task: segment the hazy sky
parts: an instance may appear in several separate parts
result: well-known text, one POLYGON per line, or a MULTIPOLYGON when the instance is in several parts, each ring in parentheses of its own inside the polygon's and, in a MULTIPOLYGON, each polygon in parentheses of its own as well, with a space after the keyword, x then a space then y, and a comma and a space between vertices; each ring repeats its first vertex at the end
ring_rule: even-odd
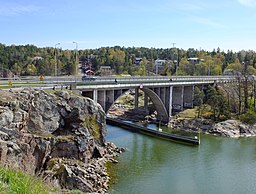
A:
POLYGON ((220 47, 220 49, 225 51, 230 50, 236 51, 244 49, 247 50, 256 50, 256 0, 145 0, 0 0, 0 43, 8 45, 14 44, 18 45, 31 44, 41 47, 54 47, 58 42, 63 49, 74 49, 75 45, 73 41, 77 42, 79 49, 95 48, 118 45, 128 47, 144 47, 171 48, 175 42, 175 47, 186 49, 190 48, 201 49, 211 51, 215 48, 220 47))

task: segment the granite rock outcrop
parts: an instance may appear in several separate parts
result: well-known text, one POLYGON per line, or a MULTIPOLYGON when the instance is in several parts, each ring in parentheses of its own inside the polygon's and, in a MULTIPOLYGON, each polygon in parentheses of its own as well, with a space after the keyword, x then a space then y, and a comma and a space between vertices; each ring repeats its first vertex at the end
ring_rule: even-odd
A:
POLYGON ((107 192, 109 177, 106 171, 105 163, 109 161, 115 161, 113 158, 124 151, 113 144, 105 141, 106 127, 106 116, 101 106, 90 99, 62 90, 52 94, 45 91, 26 88, 20 91, 0 91, 0 160, 1 164, 21 169, 31 174, 40 174, 47 179, 51 180, 55 185, 63 189, 78 189, 84 192, 90 192, 103 193, 107 192))

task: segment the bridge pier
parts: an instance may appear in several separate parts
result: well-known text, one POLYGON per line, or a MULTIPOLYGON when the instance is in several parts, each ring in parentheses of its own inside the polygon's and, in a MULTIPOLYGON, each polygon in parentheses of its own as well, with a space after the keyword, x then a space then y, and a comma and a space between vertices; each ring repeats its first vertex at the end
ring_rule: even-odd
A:
POLYGON ((184 101, 183 103, 183 107, 186 108, 193 108, 194 92, 194 86, 184 86, 184 90, 183 101, 184 101))
POLYGON ((109 108, 110 108, 114 101, 114 90, 106 90, 106 99, 105 110, 109 110, 109 108))
POLYGON ((100 90, 102 91, 98 91, 98 101, 97 102, 102 106, 103 110, 106 110, 105 101, 106 103, 106 90, 100 90))
POLYGON ((94 90, 93 91, 93 100, 97 102, 98 102, 98 90, 96 89, 94 90))
POLYGON ((173 96, 172 98, 173 94, 173 86, 170 86, 169 91, 169 96, 168 94, 169 98, 168 103, 166 104, 168 108, 166 109, 168 109, 169 119, 172 115, 172 110, 173 96))
POLYGON ((183 101, 184 93, 184 86, 180 86, 178 87, 173 87, 173 93, 172 97, 173 101, 172 104, 173 106, 173 110, 179 111, 183 110, 183 105, 184 99, 183 101))
POLYGON ((98 84, 94 87, 91 84, 87 83, 83 85, 79 85, 75 87, 71 87, 71 89, 81 90, 83 96, 89 97, 97 102, 101 105, 105 112, 107 112, 112 104, 124 93, 129 90, 135 90, 135 97, 134 99, 135 109, 137 109, 139 105, 139 88, 143 91, 145 96, 144 99, 144 106, 145 110, 148 110, 148 106, 149 98, 151 102, 152 101, 156 109, 157 113, 158 120, 168 122, 174 111, 180 111, 184 108, 193 108, 194 91, 194 87, 198 86, 198 87, 205 91, 205 86, 206 86, 222 82, 222 79, 216 78, 201 80, 198 78, 192 77, 190 81, 186 80, 182 82, 174 81, 170 81, 165 78, 158 78, 163 80, 163 82, 148 81, 148 77, 144 82, 140 80, 142 78, 138 78, 137 83, 133 80, 129 83, 130 79, 129 77, 128 83, 106 84, 102 81, 102 85, 98 84))

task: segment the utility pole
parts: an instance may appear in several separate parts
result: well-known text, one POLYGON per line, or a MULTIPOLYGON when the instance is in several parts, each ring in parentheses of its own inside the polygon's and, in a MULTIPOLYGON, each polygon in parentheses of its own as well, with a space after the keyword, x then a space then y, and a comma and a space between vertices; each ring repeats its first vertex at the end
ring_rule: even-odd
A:
POLYGON ((56 49, 57 45, 60 45, 60 43, 56 43, 58 44, 55 44, 55 77, 59 76, 57 74, 57 50, 56 49))
POLYGON ((156 69, 156 75, 158 75, 158 51, 156 51, 156 59, 155 63, 156 69))
MULTIPOLYGON (((176 76, 176 80, 177 78, 178 67, 179 59, 179 51, 177 48, 177 53, 178 51, 177 55, 176 68, 175 72, 176 76)), ((175 44, 177 43, 170 43, 174 46, 171 48, 175 48, 175 44)))
POLYGON ((178 75, 177 74, 178 70, 179 60, 179 49, 177 47, 177 56, 176 69, 176 78, 178 75))
POLYGON ((72 42, 76 44, 76 52, 75 65, 75 81, 77 81, 77 72, 78 66, 77 68, 78 64, 77 62, 78 54, 78 43, 74 41, 72 42))

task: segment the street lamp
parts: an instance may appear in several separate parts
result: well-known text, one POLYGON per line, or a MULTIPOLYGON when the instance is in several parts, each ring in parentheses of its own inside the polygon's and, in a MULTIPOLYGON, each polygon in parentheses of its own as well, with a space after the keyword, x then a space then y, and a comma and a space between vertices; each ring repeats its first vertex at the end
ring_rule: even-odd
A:
POLYGON ((58 44, 55 44, 55 77, 59 76, 57 74, 57 53, 56 46, 59 45, 60 45, 60 43, 56 43, 58 44))
MULTIPOLYGON (((175 45, 177 43, 172 43, 173 45, 172 49, 173 47, 173 49, 176 48, 177 52, 177 60, 172 61, 175 63, 175 68, 176 66, 175 71, 175 75, 177 80, 178 71, 179 61, 179 49, 175 47, 175 45)), ((174 56, 173 57, 174 59, 174 56)))
POLYGON ((76 53, 75 66, 75 81, 77 81, 77 64, 78 52, 77 54, 78 50, 78 43, 74 41, 72 42, 76 44, 76 53))

